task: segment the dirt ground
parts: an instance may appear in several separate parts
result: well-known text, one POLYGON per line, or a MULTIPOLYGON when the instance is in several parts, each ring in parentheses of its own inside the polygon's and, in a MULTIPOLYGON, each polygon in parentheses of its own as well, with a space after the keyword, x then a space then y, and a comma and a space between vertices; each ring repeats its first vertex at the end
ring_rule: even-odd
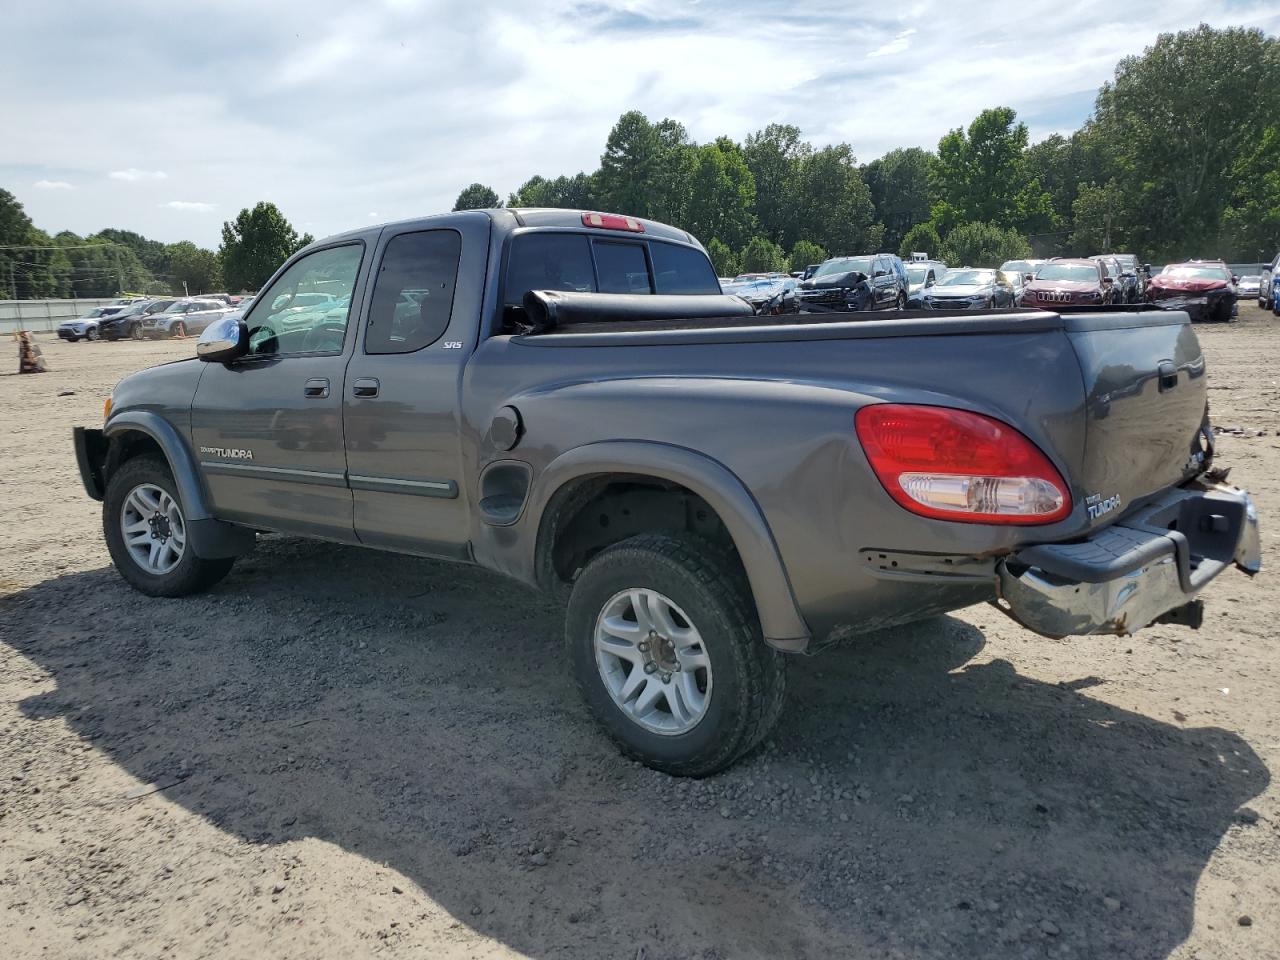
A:
POLYGON ((1210 364, 1210 391, 1223 464, 1258 498, 1269 569, 1253 581, 1233 571, 1210 586, 1204 629, 1158 626, 1134 638, 1041 640, 986 606, 864 638, 831 653, 792 661, 788 710, 774 738, 730 772, 702 782, 676 780, 620 759, 575 698, 562 657, 560 611, 521 587, 481 570, 272 536, 209 595, 185 600, 144 599, 114 574, 100 536, 99 507, 82 493, 69 441, 72 424, 97 424, 109 388, 129 371, 194 352, 191 342, 63 344, 41 337, 51 373, 0 378, 0 953, 9 958, 205 957, 666 958, 1280 958, 1280 694, 1280 596, 1273 585, 1280 531, 1280 322, 1244 304, 1238 325, 1198 327, 1210 364))

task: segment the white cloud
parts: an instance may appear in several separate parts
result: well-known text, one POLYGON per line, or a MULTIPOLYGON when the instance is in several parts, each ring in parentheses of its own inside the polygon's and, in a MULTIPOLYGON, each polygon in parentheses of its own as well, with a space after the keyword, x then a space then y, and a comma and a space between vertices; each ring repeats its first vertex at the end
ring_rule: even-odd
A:
POLYGON ((126 169, 112 171, 107 175, 112 179, 129 182, 153 181, 167 179, 167 173, 159 170, 150 171, 131 167, 126 169))
POLYGON ((55 181, 43 179, 34 183, 35 189, 59 191, 75 189, 74 185, 65 181, 55 181))
POLYGON ((867 56, 873 58, 905 52, 910 46, 910 37, 917 32, 915 28, 909 28, 900 32, 890 41, 870 52, 867 56))
POLYGON ((205 202, 172 200, 160 205, 163 207, 174 210, 198 212, 209 212, 215 209, 216 204, 205 202))
POLYGON ((1033 140, 1079 125, 1120 58, 1140 52, 1162 32, 1242 23, 1280 34, 1280 6, 1273 0, 1166 0, 1153 20, 1149 4, 1119 0, 1100 17, 1097 5, 1028 0, 1013 18, 997 17, 976 0, 916 0, 869 8, 851 20, 847 0, 811 0, 798 12, 792 0, 502 0, 395 0, 353 7, 348 0, 302 0, 273 4, 228 0, 201 21, 202 54, 157 81, 144 71, 105 71, 87 85, 78 73, 40 70, 54 44, 66 62, 89 63, 106 47, 132 44, 143 27, 156 49, 179 49, 191 41, 185 18, 155 18, 150 0, 63 0, 59 3, 8 5, 5 30, 24 39, 0 57, 0 88, 9 93, 0 145, 0 183, 25 184, 42 175, 66 177, 76 190, 28 187, 22 201, 39 227, 88 234, 112 225, 162 240, 217 245, 221 215, 270 199, 294 222, 321 237, 367 223, 449 210, 460 189, 479 180, 505 196, 534 174, 550 176, 595 170, 611 127, 627 108, 680 121, 700 143, 724 134, 739 140, 771 123, 793 123, 816 146, 847 140, 863 163, 899 146, 935 147, 940 136, 992 106, 1011 106, 1029 126, 1033 140))

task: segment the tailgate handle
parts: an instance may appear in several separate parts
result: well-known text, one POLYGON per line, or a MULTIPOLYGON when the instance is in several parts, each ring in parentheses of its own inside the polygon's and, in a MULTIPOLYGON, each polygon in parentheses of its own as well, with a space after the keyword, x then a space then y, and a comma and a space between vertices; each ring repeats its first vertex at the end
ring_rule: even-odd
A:
POLYGON ((1171 360, 1164 360, 1158 365, 1159 391, 1162 392, 1176 388, 1178 384, 1178 372, 1177 368, 1171 360))

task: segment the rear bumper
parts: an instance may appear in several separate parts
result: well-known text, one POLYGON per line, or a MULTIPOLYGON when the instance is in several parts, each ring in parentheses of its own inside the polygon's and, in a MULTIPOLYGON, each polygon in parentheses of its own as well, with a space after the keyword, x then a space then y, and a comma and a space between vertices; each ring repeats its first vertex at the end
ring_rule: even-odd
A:
POLYGON ((1168 492, 1120 522, 1078 543, 1040 545, 1022 549, 997 564, 1000 608, 1032 631, 1051 637, 1096 634, 1130 634, 1160 619, 1198 624, 1197 595, 1210 581, 1233 564, 1252 576, 1260 569, 1260 541, 1256 511, 1248 493, 1228 484, 1195 484, 1168 492))

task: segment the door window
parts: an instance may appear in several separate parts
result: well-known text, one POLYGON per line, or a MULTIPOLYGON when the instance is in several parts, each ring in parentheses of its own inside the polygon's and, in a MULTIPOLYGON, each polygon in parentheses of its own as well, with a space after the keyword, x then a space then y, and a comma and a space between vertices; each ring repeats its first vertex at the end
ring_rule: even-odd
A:
POLYGON ((245 319, 249 334, 249 351, 250 356, 337 353, 342 350, 353 291, 359 271, 363 248, 359 243, 317 251, 297 260, 256 300, 245 319))
POLYGON ((455 290, 461 250, 461 235, 455 230, 432 230, 395 236, 386 246, 375 282, 365 337, 365 352, 369 354, 407 353, 418 350, 434 342, 442 336, 449 323, 455 290))
POLYGON ((720 292, 718 280, 707 256, 696 249, 661 242, 652 242, 650 246, 657 294, 716 294, 720 292))

